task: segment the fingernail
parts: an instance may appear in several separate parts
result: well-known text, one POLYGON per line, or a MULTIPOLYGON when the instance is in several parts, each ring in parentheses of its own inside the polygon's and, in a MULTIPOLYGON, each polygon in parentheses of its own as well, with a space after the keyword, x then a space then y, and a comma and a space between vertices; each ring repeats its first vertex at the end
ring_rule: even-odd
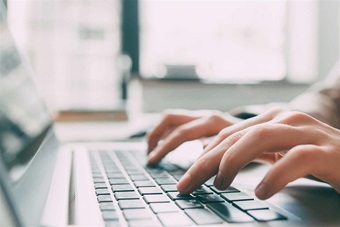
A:
POLYGON ((261 182, 257 187, 255 190, 256 196, 261 199, 266 199, 268 196, 268 189, 267 185, 263 182, 261 182))
POLYGON ((178 191, 179 191, 184 194, 188 193, 191 185, 191 177, 187 172, 180 180, 177 185, 177 187, 178 191))

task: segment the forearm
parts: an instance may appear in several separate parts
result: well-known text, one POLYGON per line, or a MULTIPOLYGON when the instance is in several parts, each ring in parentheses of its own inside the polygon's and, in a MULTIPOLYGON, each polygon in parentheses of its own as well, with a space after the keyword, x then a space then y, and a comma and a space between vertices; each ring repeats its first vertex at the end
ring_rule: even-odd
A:
POLYGON ((271 103, 263 105, 252 105, 239 107, 234 109, 230 110, 230 114, 237 117, 246 118, 252 117, 260 114, 274 107, 280 107, 284 109, 300 111, 309 114, 317 119, 337 128, 340 128, 340 60, 333 68, 332 70, 325 80, 321 82, 314 85, 305 92, 292 100, 291 102, 287 103, 271 103))
POLYGON ((306 91, 306 92, 292 100, 289 104, 289 108, 293 110, 297 110, 308 114, 336 128, 340 128, 340 62, 338 62, 324 81, 316 84, 306 91))

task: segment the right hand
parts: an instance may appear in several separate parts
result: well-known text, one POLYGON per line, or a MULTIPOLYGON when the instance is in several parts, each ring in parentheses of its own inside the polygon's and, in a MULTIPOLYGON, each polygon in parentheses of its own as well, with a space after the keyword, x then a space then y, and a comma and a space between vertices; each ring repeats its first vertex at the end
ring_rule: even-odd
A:
POLYGON ((199 111, 177 110, 169 110, 164 112, 161 120, 147 136, 148 144, 148 156, 149 154, 148 163, 151 164, 155 164, 168 154, 171 151, 175 149, 183 143, 187 141, 213 136, 218 134, 223 129, 242 120, 231 115, 216 111, 199 111), (159 143, 162 139, 162 143, 159 143))

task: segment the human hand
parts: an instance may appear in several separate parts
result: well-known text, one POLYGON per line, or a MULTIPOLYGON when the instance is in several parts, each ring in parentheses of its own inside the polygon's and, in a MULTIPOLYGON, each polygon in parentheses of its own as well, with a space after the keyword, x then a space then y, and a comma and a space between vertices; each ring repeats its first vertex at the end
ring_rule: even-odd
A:
POLYGON ((153 164, 158 162, 168 153, 173 150, 186 141, 198 139, 205 137, 209 137, 218 134, 223 129, 242 120, 227 114, 223 114, 218 111, 199 111, 177 110, 169 110, 164 113, 162 119, 152 131, 147 135, 148 144, 149 164, 153 164), (158 143, 162 140, 162 143, 158 143))
POLYGON ((297 112, 286 111, 279 109, 273 109, 265 113, 239 123, 222 130, 210 144, 205 149, 201 156, 186 173, 179 182, 177 186, 178 190, 183 194, 190 193, 207 180, 217 173, 214 184, 217 188, 222 190, 229 187, 239 170, 248 163, 254 160, 264 160, 269 161, 274 164, 255 190, 256 196, 261 199, 267 199, 279 191, 290 182, 309 174, 330 184, 336 190, 340 193, 340 131, 305 114, 297 112), (281 155, 284 151, 285 155, 281 155))

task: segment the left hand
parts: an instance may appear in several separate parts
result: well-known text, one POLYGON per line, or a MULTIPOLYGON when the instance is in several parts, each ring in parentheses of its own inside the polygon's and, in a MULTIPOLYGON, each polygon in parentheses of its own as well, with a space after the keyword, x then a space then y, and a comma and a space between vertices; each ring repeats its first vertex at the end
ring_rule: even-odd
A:
POLYGON ((304 113, 284 111, 276 108, 258 116, 239 123, 222 130, 214 140, 207 146, 199 159, 187 172, 179 182, 177 186, 179 191, 184 194, 192 192, 192 191, 216 174, 216 178, 214 183, 217 188, 222 190, 229 187, 239 170, 248 163, 254 160, 264 160, 273 163, 273 167, 269 171, 257 187, 255 192, 258 198, 263 199, 267 199, 283 188, 290 182, 309 174, 330 184, 336 190, 340 193, 340 132, 339 130, 321 122, 304 113), (284 152, 284 156, 280 155, 284 152))

